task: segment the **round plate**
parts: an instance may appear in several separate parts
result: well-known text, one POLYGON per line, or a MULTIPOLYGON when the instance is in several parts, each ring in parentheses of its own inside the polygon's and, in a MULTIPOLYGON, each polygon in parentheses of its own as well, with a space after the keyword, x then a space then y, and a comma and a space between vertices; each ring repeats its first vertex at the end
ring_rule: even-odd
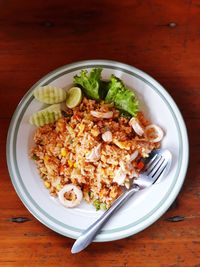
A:
POLYGON ((81 69, 90 69, 96 67, 103 67, 102 78, 107 79, 113 74, 120 78, 128 87, 134 89, 140 102, 140 108, 151 122, 160 125, 165 132, 165 136, 162 142, 162 147, 170 150, 173 156, 173 162, 169 173, 160 183, 153 186, 138 193, 134 196, 113 216, 96 237, 95 241, 108 241, 120 239, 137 233, 149 226, 159 218, 169 207, 175 199, 180 190, 184 180, 188 163, 188 141, 186 128, 180 112, 172 98, 161 85, 147 74, 131 66, 119 62, 104 60, 90 60, 78 62, 64 66, 50 73, 40 80, 28 91, 19 104, 13 116, 10 126, 7 139, 7 162, 11 179, 17 193, 28 210, 42 223, 53 230, 67 237, 75 238, 101 215, 102 211, 96 211, 92 205, 87 204, 83 201, 81 205, 73 209, 67 209, 60 204, 57 199, 50 197, 48 190, 45 189, 33 161, 29 159, 29 151, 33 145, 33 138, 35 127, 28 123, 29 116, 34 112, 42 108, 42 104, 35 100, 32 94, 33 90, 38 86, 43 86, 49 84, 65 88, 69 88, 72 84, 74 75, 79 73, 81 69))

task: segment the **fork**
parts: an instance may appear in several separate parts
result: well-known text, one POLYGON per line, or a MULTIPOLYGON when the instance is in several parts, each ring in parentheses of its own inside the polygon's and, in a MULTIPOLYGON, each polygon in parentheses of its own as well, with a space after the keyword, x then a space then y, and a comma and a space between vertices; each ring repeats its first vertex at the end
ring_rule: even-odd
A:
POLYGON ((93 240, 103 226, 108 220, 114 212, 118 210, 127 200, 137 192, 151 186, 152 185, 159 182, 163 176, 169 170, 172 160, 172 156, 169 150, 160 149, 155 151, 151 154, 151 158, 145 166, 143 173, 141 173, 138 179, 135 179, 130 189, 124 191, 120 197, 115 200, 115 201, 107 211, 103 213, 101 217, 85 230, 78 238, 75 242, 71 250, 71 253, 77 253, 81 251, 87 247, 93 240))

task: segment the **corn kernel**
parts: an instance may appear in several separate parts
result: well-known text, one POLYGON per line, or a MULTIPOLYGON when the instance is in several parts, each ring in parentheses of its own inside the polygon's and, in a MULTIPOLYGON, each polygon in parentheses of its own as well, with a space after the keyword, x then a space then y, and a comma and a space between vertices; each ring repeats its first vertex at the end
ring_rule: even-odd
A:
POLYGON ((66 157, 67 153, 66 149, 64 148, 62 148, 61 151, 61 156, 66 157))
POLYGON ((70 168, 73 166, 73 162, 70 160, 68 160, 68 164, 70 168))
POLYGON ((85 128, 85 125, 84 124, 80 124, 79 127, 79 131, 78 135, 81 135, 83 132, 85 128))
POLYGON ((75 162, 74 164, 74 168, 77 168, 77 163, 75 162))
POLYGON ((44 161, 48 161, 49 160, 49 156, 47 155, 44 156, 44 161))
POLYGON ((59 192, 61 189, 61 185, 59 183, 56 187, 56 188, 59 192))
POLYGON ((47 189, 49 189, 51 185, 48 181, 45 181, 44 184, 47 189))
POLYGON ((91 134, 95 137, 97 137, 100 133, 99 129, 98 128, 95 128, 91 129, 91 134))

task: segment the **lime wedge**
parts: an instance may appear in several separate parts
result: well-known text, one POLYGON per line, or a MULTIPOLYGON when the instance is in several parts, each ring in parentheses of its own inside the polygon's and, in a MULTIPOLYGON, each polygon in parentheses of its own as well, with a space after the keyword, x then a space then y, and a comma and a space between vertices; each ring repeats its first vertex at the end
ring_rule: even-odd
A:
POLYGON ((73 108, 77 106, 81 103, 82 97, 82 92, 80 88, 78 87, 73 87, 71 88, 67 91, 66 104, 68 108, 73 108))

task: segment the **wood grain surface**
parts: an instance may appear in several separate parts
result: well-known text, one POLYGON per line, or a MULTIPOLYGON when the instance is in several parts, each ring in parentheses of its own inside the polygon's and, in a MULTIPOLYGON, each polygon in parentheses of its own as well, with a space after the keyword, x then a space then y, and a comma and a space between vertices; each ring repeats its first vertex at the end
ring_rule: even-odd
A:
POLYGON ((1 154, 0 163, 0 266, 41 266, 110 267, 145 266, 200 267, 200 126, 200 1, 184 0, 165 1, 153 0, 117 0, 82 1, 76 0, 70 1, 64 0, 50 1, 0 0, 0 150, 1 154), (11 183, 6 164, 6 136, 11 117, 20 99, 33 84, 44 75, 58 67, 79 60, 100 58, 115 60, 130 64, 150 74, 164 86, 172 96, 181 110, 187 125, 190 143, 190 164, 184 185, 175 203, 157 222, 137 235, 122 240, 105 243, 94 243, 84 251, 79 254, 71 255, 70 250, 74 240, 59 235, 44 226, 31 215, 17 196, 11 183))

